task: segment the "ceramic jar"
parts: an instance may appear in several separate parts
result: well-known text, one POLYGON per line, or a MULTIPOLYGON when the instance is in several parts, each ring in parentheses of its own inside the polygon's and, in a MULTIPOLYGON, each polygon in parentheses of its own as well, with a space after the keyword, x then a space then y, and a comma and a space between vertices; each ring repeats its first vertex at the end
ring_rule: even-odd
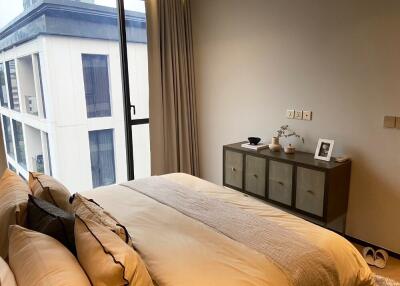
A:
POLYGON ((271 145, 270 143, 269 145, 269 149, 272 151, 276 152, 280 151, 282 147, 279 143, 279 138, 277 137, 272 137, 271 145))

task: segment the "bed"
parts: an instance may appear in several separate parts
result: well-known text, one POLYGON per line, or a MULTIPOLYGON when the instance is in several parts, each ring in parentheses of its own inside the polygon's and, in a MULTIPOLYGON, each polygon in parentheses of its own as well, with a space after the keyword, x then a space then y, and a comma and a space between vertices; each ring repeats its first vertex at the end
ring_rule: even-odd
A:
POLYGON ((277 286, 374 285, 374 277, 366 263, 355 248, 343 237, 234 190, 222 187, 186 174, 177 173, 137 180, 118 185, 104 187, 82 194, 93 199, 114 216, 127 228, 132 237, 134 245, 144 260, 155 283, 160 286, 243 286, 252 285, 277 286))

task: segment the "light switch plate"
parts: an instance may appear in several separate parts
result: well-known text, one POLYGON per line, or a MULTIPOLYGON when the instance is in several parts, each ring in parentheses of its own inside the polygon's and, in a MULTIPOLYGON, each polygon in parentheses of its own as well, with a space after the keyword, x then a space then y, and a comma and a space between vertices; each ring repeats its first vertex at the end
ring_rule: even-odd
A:
POLYGON ((286 117, 290 119, 294 119, 295 114, 295 110, 287 110, 286 113, 286 117))
POLYGON ((396 117, 396 128, 399 129, 400 129, 400 117, 396 117))
POLYGON ((312 119, 312 111, 303 111, 303 120, 311 121, 312 119))
POLYGON ((395 128, 396 126, 396 117, 394 116, 385 116, 384 119, 384 127, 387 128, 395 128))
POLYGON ((293 118, 300 120, 304 119, 303 118, 303 111, 300 111, 296 110, 295 113, 295 117, 293 118))

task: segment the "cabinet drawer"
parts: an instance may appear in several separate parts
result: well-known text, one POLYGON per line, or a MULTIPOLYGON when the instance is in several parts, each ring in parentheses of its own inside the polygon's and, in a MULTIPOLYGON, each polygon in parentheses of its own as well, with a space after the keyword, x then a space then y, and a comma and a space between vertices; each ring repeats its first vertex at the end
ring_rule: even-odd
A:
POLYGON ((269 162, 269 186, 268 198, 275 201, 291 206, 292 204, 292 186, 293 166, 289 164, 279 162, 271 160, 269 162))
POLYGON ((324 202, 325 178, 325 173, 323 172, 301 167, 297 167, 297 172, 296 199, 296 208, 315 215, 321 217, 323 216, 324 202))
POLYGON ((249 155, 246 155, 245 181, 245 190, 248 192, 253 193, 260 196, 265 197, 266 181, 266 159, 249 155))
POLYGON ((242 189, 243 185, 243 154, 238 152, 227 150, 226 149, 225 158, 225 184, 236 187, 242 189))

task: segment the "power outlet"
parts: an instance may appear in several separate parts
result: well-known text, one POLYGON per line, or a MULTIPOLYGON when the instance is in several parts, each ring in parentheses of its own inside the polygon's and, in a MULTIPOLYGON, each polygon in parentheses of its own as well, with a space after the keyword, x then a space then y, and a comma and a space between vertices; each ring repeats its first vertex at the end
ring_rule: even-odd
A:
POLYGON ((303 111, 303 120, 311 121, 312 119, 312 111, 303 111))
POLYGON ((295 115, 295 110, 287 110, 286 113, 286 117, 289 119, 294 119, 295 115))
POLYGON ((295 113, 295 117, 293 118, 300 120, 304 119, 303 118, 303 111, 297 111, 296 109, 295 113))

